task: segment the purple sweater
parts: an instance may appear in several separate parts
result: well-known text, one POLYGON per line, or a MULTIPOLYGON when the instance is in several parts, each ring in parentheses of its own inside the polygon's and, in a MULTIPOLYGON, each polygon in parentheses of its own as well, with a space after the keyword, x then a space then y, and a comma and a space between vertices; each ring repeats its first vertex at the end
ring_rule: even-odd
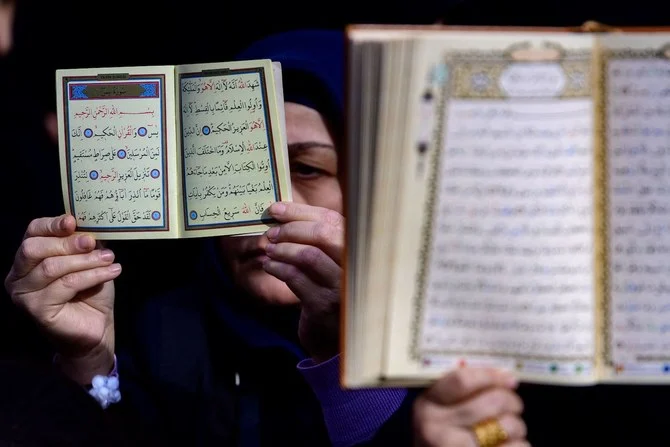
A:
MULTIPOLYGON (((371 439, 388 418, 399 408, 407 394, 406 389, 377 389, 343 390, 339 383, 340 355, 318 365, 310 359, 301 361, 297 367, 314 392, 321 405, 325 422, 333 447, 348 447, 371 439)), ((114 366, 110 375, 118 378, 116 355, 114 361, 114 366)))
POLYGON ((309 384, 320 402, 331 441, 334 447, 347 447, 371 439, 387 419, 399 408, 407 393, 406 389, 377 389, 343 390, 340 385, 339 376, 340 355, 317 365, 310 359, 304 360, 298 364, 298 369, 309 384))

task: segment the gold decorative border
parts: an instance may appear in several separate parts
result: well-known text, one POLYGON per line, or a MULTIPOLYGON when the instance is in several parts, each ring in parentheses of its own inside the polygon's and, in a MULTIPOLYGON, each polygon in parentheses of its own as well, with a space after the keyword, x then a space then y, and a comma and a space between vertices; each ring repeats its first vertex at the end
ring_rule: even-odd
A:
POLYGON ((426 212, 422 234, 424 235, 420 250, 420 259, 416 281, 417 287, 414 302, 414 319, 412 327, 412 338, 410 346, 410 358, 416 361, 421 361, 421 351, 419 346, 420 334, 424 316, 424 299, 428 268, 433 236, 435 201, 437 196, 439 172, 441 168, 443 135, 444 131, 446 107, 450 94, 452 79, 452 66, 445 61, 444 66, 447 71, 447 80, 439 87, 438 100, 435 112, 435 126, 432 138, 431 168, 428 181, 429 189, 425 206, 426 212))
POLYGON ((596 337, 596 360, 598 369, 605 363, 610 343, 609 327, 610 323, 609 313, 610 301, 609 297, 610 285, 609 244, 609 187, 607 145, 607 130, 606 103, 607 99, 606 76, 606 65, 603 53, 600 48, 596 48, 593 64, 594 70, 595 99, 594 146, 594 257, 594 286, 596 319, 595 323, 596 337))
MULTIPOLYGON (((481 63, 492 63, 508 65, 512 61, 509 52, 475 51, 465 51, 461 52, 451 52, 445 57, 444 62, 449 74, 448 79, 440 90, 439 101, 435 111, 436 123, 432 143, 433 151, 431 159, 432 163, 428 182, 428 194, 425 206, 426 214, 422 230, 424 235, 420 250, 420 260, 416 280, 416 290, 414 300, 414 315, 412 329, 412 339, 410 345, 410 359, 419 362, 427 355, 481 356, 494 355, 500 357, 508 357, 517 359, 547 361, 591 361, 595 363, 597 354, 595 350, 593 356, 548 356, 526 355, 514 353, 492 353, 448 350, 430 351, 420 349, 421 328, 423 324, 425 293, 428 270, 430 263, 434 224, 435 203, 437 196, 438 180, 443 158, 442 144, 445 128, 445 116, 447 104, 455 88, 454 73, 459 65, 476 62, 481 63)), ((566 61, 588 63, 592 72, 594 67, 593 52, 589 51, 574 51, 567 53, 562 53, 560 63, 565 65, 566 61)), ((582 96, 590 96, 587 89, 582 96)), ((587 82, 588 87, 592 86, 592 82, 587 82)))
POLYGON ((600 179, 602 191, 599 195, 602 199, 602 225, 601 229, 603 237, 602 255, 599 259, 602 264, 602 273, 600 278, 603 284, 599 304, 599 309, 601 317, 601 325, 600 332, 602 339, 601 357, 604 366, 611 368, 616 373, 621 373, 621 368, 613 359, 612 345, 611 310, 612 304, 611 263, 609 249, 611 234, 611 229, 609 224, 610 216, 609 186, 610 178, 609 160, 607 155, 609 147, 609 122, 607 114, 609 107, 608 94, 608 65, 611 60, 632 59, 670 59, 670 43, 657 49, 601 49, 598 61, 598 73, 597 86, 600 97, 597 120, 599 125, 596 130, 601 139, 600 149, 601 155, 598 160, 601 166, 600 179))
MULTIPOLYGON (((532 48, 531 42, 521 42, 511 45, 507 50, 463 50, 449 51, 448 59, 455 61, 480 62, 502 62, 523 61, 523 58, 517 57, 516 52, 526 49, 532 48)), ((545 42, 540 45, 539 49, 550 49, 554 50, 558 53, 556 57, 551 57, 550 60, 567 61, 580 61, 591 58, 593 54, 591 50, 574 50, 566 51, 558 45, 550 42, 545 42)))
MULTIPOLYGON (((601 52, 601 58, 603 63, 602 67, 607 69, 607 62, 611 59, 670 59, 670 44, 668 44, 656 49, 651 48, 637 49, 632 48, 620 49, 603 49, 601 52)), ((606 74, 603 75, 606 79, 606 74)))
MULTIPOLYGON (((471 98, 492 99, 505 98, 506 96, 499 82, 500 77, 510 64, 517 64, 521 62, 506 61, 488 61, 466 62, 456 65, 453 70, 453 76, 454 80, 452 98, 471 98), (478 89, 471 84, 477 76, 482 80, 481 88, 478 89)), ((583 70, 584 60, 556 61, 555 63, 560 66, 566 78, 566 85, 558 98, 573 98, 589 96, 591 87, 589 70, 583 70), (581 86, 576 86, 574 78, 579 75, 583 77, 581 86)), ((536 62, 524 62, 530 64, 536 62)))

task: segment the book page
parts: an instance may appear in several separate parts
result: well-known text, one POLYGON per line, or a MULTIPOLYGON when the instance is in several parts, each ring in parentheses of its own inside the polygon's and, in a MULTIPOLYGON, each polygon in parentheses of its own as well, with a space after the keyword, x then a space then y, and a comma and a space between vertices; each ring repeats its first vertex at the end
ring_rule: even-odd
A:
POLYGON ((608 36, 602 38, 603 45, 606 134, 608 161, 608 214, 609 218, 608 271, 608 293, 604 308, 606 316, 605 358, 611 380, 625 382, 670 381, 670 243, 670 50, 670 34, 651 35, 608 36))
POLYGON ((184 205, 183 209, 184 235, 189 236, 202 236, 248 234, 265 231, 272 222, 266 218, 266 210, 272 202, 290 200, 290 173, 288 169, 286 142, 283 136, 282 121, 276 94, 272 61, 261 60, 218 64, 178 66, 179 101, 184 205))
POLYGON ((444 79, 437 146, 430 156, 428 173, 419 179, 413 170, 427 155, 418 153, 407 168, 402 203, 404 228, 399 259, 418 259, 418 263, 398 265, 394 277, 405 275, 395 283, 394 318, 387 370, 389 377, 434 377, 458 365, 494 365, 515 370, 523 379, 547 382, 593 382, 595 362, 594 208, 593 204, 594 128, 594 104, 591 97, 592 71, 592 40, 591 36, 529 35, 500 34, 461 39, 447 37, 432 47, 444 79), (410 345, 401 352, 402 340, 410 345), (413 271, 414 280, 406 280, 413 271))
POLYGON ((63 191, 66 211, 75 216, 79 231, 91 232, 101 239, 167 238, 177 236, 175 200, 178 191, 173 182, 177 182, 175 160, 174 97, 174 67, 135 67, 82 70, 58 70, 57 75, 57 86, 60 157, 63 191))

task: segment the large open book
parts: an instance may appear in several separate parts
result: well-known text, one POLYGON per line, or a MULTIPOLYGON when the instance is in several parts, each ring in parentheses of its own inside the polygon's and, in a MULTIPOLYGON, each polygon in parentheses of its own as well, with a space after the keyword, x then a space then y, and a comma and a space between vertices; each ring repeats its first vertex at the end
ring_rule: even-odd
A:
POLYGON ((58 70, 57 75, 58 121, 62 186, 66 210, 75 216, 79 230, 89 232, 102 239, 174 238, 261 233, 272 223, 265 212, 271 203, 291 199, 290 171, 288 165, 280 65, 267 60, 236 62, 194 65, 58 70))
POLYGON ((352 387, 426 383, 458 365, 492 365, 514 370, 522 380, 562 384, 670 382, 670 34, 646 32, 583 33, 548 30, 499 30, 427 29, 361 26, 349 28, 349 71, 346 289, 343 300, 344 354, 343 385, 352 387))

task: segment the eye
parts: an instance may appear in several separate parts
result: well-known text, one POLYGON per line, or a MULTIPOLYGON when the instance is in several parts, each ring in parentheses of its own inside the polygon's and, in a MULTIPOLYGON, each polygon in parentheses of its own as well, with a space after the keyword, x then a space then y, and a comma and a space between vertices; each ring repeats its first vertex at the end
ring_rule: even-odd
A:
POLYGON ((298 162, 292 164, 292 173, 301 178, 315 178, 324 174, 323 170, 315 167, 308 164, 298 162))

